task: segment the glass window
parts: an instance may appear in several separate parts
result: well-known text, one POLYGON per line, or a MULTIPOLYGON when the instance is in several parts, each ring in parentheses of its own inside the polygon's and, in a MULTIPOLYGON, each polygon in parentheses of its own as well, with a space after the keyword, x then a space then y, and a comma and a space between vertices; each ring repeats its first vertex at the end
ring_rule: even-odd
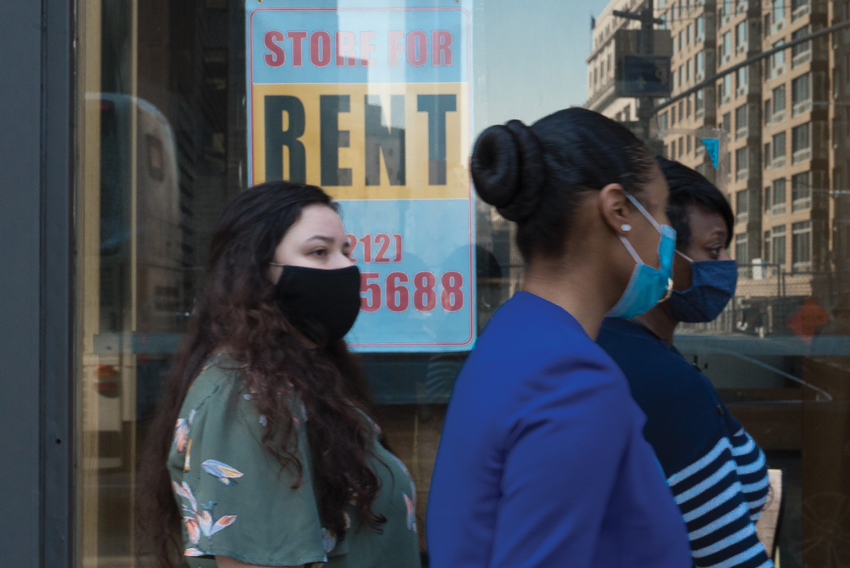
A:
POLYGON ((792 21, 795 21, 809 13, 811 9, 810 8, 811 0, 791 0, 792 21))
POLYGON ((800 272, 811 271, 812 267, 812 221, 803 221, 792 224, 792 268, 795 273, 800 272))
POLYGON ((810 72, 805 74, 792 80, 792 116, 796 116, 802 113, 810 111, 812 107, 812 89, 811 82, 812 76, 810 72))
POLYGON ((746 95, 748 91, 748 67, 743 67, 738 69, 736 73, 736 79, 737 85, 736 96, 740 97, 746 95))
MULTIPOLYGON (((806 61, 810 60, 811 48, 811 41, 806 41, 794 46, 792 49, 792 66, 796 66, 806 61)), ((792 33, 792 40, 796 40, 811 34, 811 24, 797 30, 792 33)))
POLYGON ((735 259, 738 266, 745 266, 749 265, 748 242, 748 235, 744 233, 735 236, 735 259))
MULTIPOLYGON (((786 50, 780 50, 771 57, 771 77, 776 77, 785 72, 785 54, 786 50)), ((785 44, 784 40, 782 40, 772 45, 775 48, 785 44)))
POLYGON ((738 181, 745 180, 748 176, 748 147, 736 149, 735 155, 736 165, 736 178, 738 181))
POLYGON ((792 163, 796 163, 811 158, 811 122, 792 128, 792 163))
MULTIPOLYGON (((215 223, 225 204, 248 186, 254 129, 248 109, 267 95, 246 90, 246 3, 215 0, 75 2, 79 39, 72 53, 77 80, 74 151, 77 255, 75 325, 79 484, 73 497, 79 508, 78 567, 147 566, 149 559, 133 560, 135 517, 140 501, 136 471, 164 379, 193 312, 215 223)), ((787 501, 780 540, 783 567, 849 565, 850 501, 848 442, 850 369, 846 339, 850 331, 850 205, 847 101, 840 98, 850 75, 849 35, 837 33, 823 44, 809 41, 790 50, 792 70, 781 51, 751 73, 741 69, 658 114, 658 140, 671 158, 682 158, 721 187, 734 209, 739 231, 730 248, 739 264, 749 264, 760 248, 768 269, 742 280, 728 309, 714 323, 682 325, 674 345, 710 377, 731 412, 766 450, 769 465, 786 470, 787 501), (697 129, 724 129, 720 169, 712 166, 697 129), (802 334, 795 325, 812 301, 827 311, 829 321, 802 334), (832 83, 839 99, 821 100, 820 76, 832 83), (701 120, 684 130, 691 112, 701 120), (787 114, 787 86, 794 118, 787 114), (792 206, 786 208, 789 180, 792 206), (757 168, 762 149, 765 169, 757 168)), ((515 117, 529 124, 565 106, 586 106, 628 122, 636 117, 622 99, 608 108, 592 98, 614 79, 613 41, 587 64, 592 37, 601 47, 619 30, 638 26, 613 18, 605 7, 640 10, 640 2, 582 2, 492 3, 463 0, 451 8, 468 7, 474 33, 470 57, 469 125, 458 111, 446 112, 446 153, 457 161, 446 180, 470 178, 465 165, 477 133, 515 117), (598 16, 593 38, 585 19, 574 16, 592 11, 598 16), (579 37, 582 53, 569 51, 579 37)), ((467 353, 361 353, 385 434, 416 480, 419 527, 424 525, 430 477, 451 387, 467 353)), ((656 1, 675 31, 671 36, 675 51, 702 41, 699 52, 670 71, 676 88, 729 67, 736 47, 758 49, 749 36, 764 20, 765 48, 848 18, 848 2, 813 4, 803 0, 775 0, 760 5, 765 17, 740 14, 721 23, 713 9, 729 14, 728 0, 686 14, 678 2, 656 1), (790 19, 814 8, 812 15, 790 26, 790 19)), ((399 161, 400 145, 374 154, 382 185, 390 176, 391 162, 440 171, 442 160, 429 156, 429 145, 413 137, 414 120, 427 131, 428 113, 412 112, 401 129, 390 96, 408 92, 403 84, 383 84, 373 68, 359 64, 344 71, 359 70, 350 112, 339 112, 338 169, 364 181, 361 152, 367 139, 354 131, 371 118, 388 139, 406 142, 406 162, 399 161)), ((474 286, 467 289, 476 333, 523 281, 515 227, 478 201, 473 213, 474 286)), ((310 83, 287 90, 301 97, 348 94, 350 85, 310 83)), ((369 3, 341 0, 329 3, 340 31, 351 26, 350 10, 369 3)), ((395 217, 411 226, 448 224, 441 211, 432 218, 399 211, 395 217)), ((280 25, 286 64, 295 63, 294 23, 280 25)), ((293 175, 292 148, 280 149, 281 177, 293 175)), ((308 158, 322 154, 318 134, 304 141, 308 158)), ((326 183, 333 195, 345 197, 347 188, 326 183)), ((309 41, 304 41, 304 67, 310 65, 309 41)), ((288 113, 276 129, 295 124, 288 113)), ((280 0, 263 0, 262 7, 286 4, 280 0)), ((393 191, 392 186, 377 185, 374 192, 393 191)), ((426 81, 415 88, 428 91, 433 85, 426 81)), ((421 71, 435 72, 430 59, 421 71)), ((434 0, 432 8, 455 3, 434 0)))
POLYGON ((785 164, 786 150, 786 132, 782 132, 777 134, 773 135, 772 140, 773 154, 772 167, 781 167, 785 164))
POLYGON ((728 102, 732 96, 732 82, 733 76, 730 74, 724 76, 721 80, 721 104, 728 102))
POLYGON ((738 51, 746 51, 747 47, 747 30, 748 22, 745 20, 736 25, 736 47, 738 51))
POLYGON ((788 0, 773 0, 773 22, 779 22, 785 18, 785 2, 788 0))
POLYGON ((735 212, 736 216, 736 223, 746 223, 748 220, 748 197, 747 190, 737 191, 735 200, 736 210, 735 212))
POLYGON ((772 206, 772 213, 775 215, 784 214, 786 211, 786 181, 784 177, 773 181, 772 206))
POLYGON ((772 93, 773 95, 773 121, 780 121, 784 119, 784 112, 786 108, 785 91, 785 85, 781 85, 774 88, 772 93))
POLYGON ((791 180, 792 190, 792 211, 798 211, 811 208, 811 198, 812 194, 811 179, 811 172, 803 172, 792 176, 791 180))
POLYGON ((778 271, 785 271, 786 253, 786 227, 783 225, 771 228, 773 260, 774 267, 775 265, 778 271))

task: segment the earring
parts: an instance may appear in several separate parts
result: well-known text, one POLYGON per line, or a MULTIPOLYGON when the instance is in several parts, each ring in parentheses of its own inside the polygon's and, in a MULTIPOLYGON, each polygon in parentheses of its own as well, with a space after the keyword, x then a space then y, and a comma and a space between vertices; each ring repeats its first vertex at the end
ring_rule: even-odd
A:
POLYGON ((631 226, 628 224, 623 224, 621 227, 621 229, 625 232, 627 232, 631 230, 631 226))

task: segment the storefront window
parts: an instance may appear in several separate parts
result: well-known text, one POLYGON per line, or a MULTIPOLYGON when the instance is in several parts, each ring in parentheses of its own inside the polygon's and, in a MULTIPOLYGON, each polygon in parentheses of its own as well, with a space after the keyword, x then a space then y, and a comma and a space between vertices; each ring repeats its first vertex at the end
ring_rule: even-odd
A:
MULTIPOLYGON (((634 28, 612 10, 640 10, 642 2, 570 2, 396 1, 368 5, 365 0, 297 4, 283 0, 246 0, 254 8, 327 8, 324 23, 306 16, 291 27, 269 28, 281 36, 252 37, 245 1, 202 0, 78 2, 76 192, 76 329, 78 412, 77 554, 81 567, 145 566, 149 559, 137 539, 138 469, 161 388, 201 287, 212 231, 225 204, 252 183, 277 177, 323 185, 341 201, 358 259, 387 315, 412 307, 419 274, 435 270, 435 290, 457 291, 413 309, 395 331, 417 345, 384 344, 363 327, 352 340, 367 372, 383 430, 417 485, 418 526, 423 528, 431 474, 453 383, 475 339, 496 309, 521 286, 522 270, 511 224, 469 194, 468 158, 476 135, 490 125, 516 118, 530 123, 567 105, 585 106, 635 127, 636 99, 616 97, 620 30, 634 28), (384 39, 360 34, 358 10, 388 6, 424 9, 399 17, 383 14, 372 20, 384 39), (467 336, 443 341, 443 324, 462 305, 467 336), (399 67, 375 64, 392 31, 399 67), (251 49, 281 72, 263 80, 251 63, 251 49), (303 146, 285 141, 303 110, 306 137, 303 146), (597 17, 593 31, 570 22, 589 10, 597 17), (389 270, 397 256, 421 267, 389 270), (266 127, 279 135, 278 146, 267 145, 266 127), (303 52, 292 51, 303 27, 303 52), (435 245, 407 234, 432 235, 435 245), (320 162, 325 150, 334 162, 320 162)), ((829 100, 811 80, 812 69, 839 85, 839 70, 850 64, 850 43, 835 33, 827 50, 804 43, 791 53, 795 69, 786 76, 784 51, 765 62, 767 73, 741 68, 736 82, 745 105, 734 105, 732 73, 701 87, 691 105, 662 109, 651 146, 706 174, 732 200, 738 223, 729 248, 741 270, 736 296, 715 323, 682 326, 675 342, 681 352, 711 379, 737 419, 766 451, 769 465, 786 471, 786 505, 779 538, 782 567, 850 565, 850 385, 850 187, 850 157, 842 129, 820 127, 846 122, 846 94, 829 100), (732 133, 734 115, 736 146, 721 145, 719 168, 701 140, 732 133), (786 84, 793 108, 786 113, 786 84)), ((654 5, 670 27, 665 44, 696 27, 687 62, 677 59, 673 96, 703 81, 734 55, 731 27, 700 8, 682 17, 678 2, 654 5)), ((737 43, 768 49, 792 38, 785 6, 795 14, 794 32, 841 19, 844 4, 776 1, 738 15, 737 43), (764 39, 747 36, 765 21, 764 39)))

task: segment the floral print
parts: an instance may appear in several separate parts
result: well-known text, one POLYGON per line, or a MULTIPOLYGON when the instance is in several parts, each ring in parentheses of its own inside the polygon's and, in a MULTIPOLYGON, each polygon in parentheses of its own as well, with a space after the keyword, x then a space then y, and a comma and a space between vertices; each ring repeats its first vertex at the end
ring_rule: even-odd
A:
POLYGON ((187 420, 182 418, 179 418, 176 423, 174 439, 174 443, 178 453, 182 453, 184 451, 188 438, 190 429, 187 420))
MULTIPOLYGON (((243 382, 229 378, 233 370, 211 365, 204 370, 188 393, 175 428, 168 466, 177 505, 181 512, 183 553, 192 568, 215 568, 215 554, 234 553, 262 564, 273 556, 284 565, 291 565, 290 560, 309 558, 310 562, 300 565, 315 568, 345 565, 354 568, 384 564, 379 560, 394 559, 394 568, 420 568, 415 509, 416 497, 404 464, 377 444, 377 463, 387 464, 389 471, 379 468, 382 486, 391 488, 391 495, 379 500, 379 508, 388 518, 387 535, 368 535, 368 545, 361 538, 341 541, 335 532, 321 526, 313 492, 309 486, 292 490, 288 471, 282 472, 264 453, 258 442, 273 418, 258 413, 254 403, 258 394, 245 390, 243 382), (256 515, 256 509, 271 506, 281 511, 280 515, 256 515), (272 541, 267 549, 257 543, 270 537, 272 541)), ((304 444, 301 457, 306 467, 306 482, 310 485, 308 441, 304 427, 309 418, 308 410, 301 399, 284 390, 281 395, 292 396, 290 407, 299 442, 304 444)), ((354 513, 357 495, 351 492, 351 503, 343 514, 345 530, 357 531, 359 524, 354 513)), ((380 427, 370 420, 375 436, 381 436, 380 427)))
MULTIPOLYGON (((183 504, 182 508, 184 513, 183 519, 190 542, 194 545, 199 545, 201 535, 210 538, 216 533, 233 524, 237 518, 237 515, 224 515, 215 522, 213 517, 215 505, 212 501, 205 505, 201 505, 200 510, 196 499, 190 487, 185 481, 178 485, 175 481, 171 481, 175 494, 185 500, 188 504, 183 504)), ((184 556, 202 556, 207 554, 193 547, 185 549, 184 556)))
POLYGON ((228 465, 216 460, 210 459, 203 462, 201 466, 204 471, 218 478, 220 482, 226 485, 230 485, 232 480, 243 477, 243 473, 228 465))
POLYGON ((322 527, 322 541, 324 549, 326 553, 330 553, 335 547, 337 542, 337 538, 335 534, 331 531, 322 527))

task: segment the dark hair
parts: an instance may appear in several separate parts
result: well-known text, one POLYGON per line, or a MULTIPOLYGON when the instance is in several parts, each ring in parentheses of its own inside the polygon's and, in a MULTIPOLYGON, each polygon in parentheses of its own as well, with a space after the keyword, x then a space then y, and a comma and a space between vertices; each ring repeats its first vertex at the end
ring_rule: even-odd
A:
POLYGON ((529 127, 517 120, 487 128, 476 140, 471 161, 471 171, 476 190, 482 200, 496 207, 502 216, 517 223, 517 244, 526 262, 536 253, 554 258, 563 254, 573 215, 584 193, 601 189, 611 183, 621 184, 626 191, 638 197, 650 177, 655 166, 650 152, 627 128, 598 113, 580 108, 569 108, 544 117, 529 127))
POLYGON ((141 526, 163 567, 177 566, 175 556, 181 549, 181 515, 174 496, 166 464, 173 437, 174 426, 187 393, 206 360, 217 350, 224 349, 245 371, 240 374, 244 388, 258 394, 251 399, 261 415, 267 418, 260 444, 280 462, 281 468, 292 467, 297 474, 296 486, 301 484, 304 465, 297 459, 297 442, 287 396, 278 396, 282 390, 299 394, 309 417, 307 435, 311 447, 317 483, 323 488, 317 496, 322 524, 342 539, 345 535, 344 506, 353 498, 360 518, 375 531, 387 520, 371 510, 381 483, 365 461, 373 454, 373 429, 364 421, 361 411, 371 414, 364 377, 342 340, 326 346, 308 347, 293 331, 275 300, 274 288, 267 271, 278 244, 306 207, 315 204, 335 207, 328 195, 318 187, 281 182, 269 182, 246 190, 227 205, 212 239, 206 283, 167 382, 167 390, 148 438, 142 476, 144 494, 141 526))
POLYGON ((692 234, 688 219, 689 209, 694 206, 700 206, 719 214, 723 219, 727 228, 727 238, 724 246, 729 247, 733 234, 734 218, 730 204, 718 188, 698 172, 678 162, 658 156, 656 160, 665 176, 669 187, 667 214, 671 224, 677 233, 677 248, 686 248, 691 244, 692 234))

